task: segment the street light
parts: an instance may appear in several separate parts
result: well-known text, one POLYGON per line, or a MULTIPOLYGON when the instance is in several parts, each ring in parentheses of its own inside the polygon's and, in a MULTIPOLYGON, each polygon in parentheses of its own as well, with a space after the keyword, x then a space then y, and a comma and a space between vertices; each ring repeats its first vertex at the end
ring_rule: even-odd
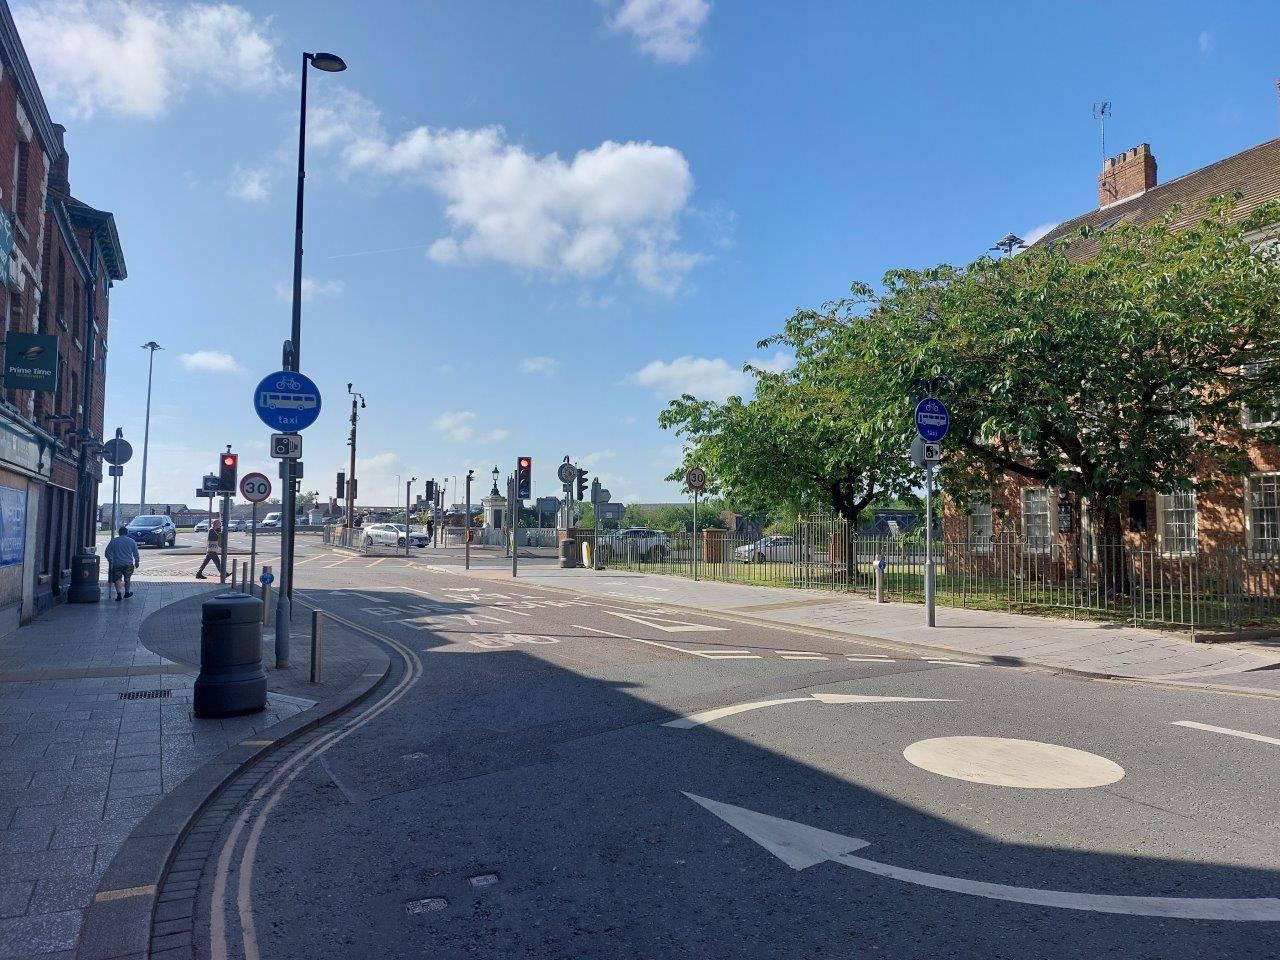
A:
MULTIPOLYGON (((338 72, 346 69, 346 63, 336 54, 319 52, 315 53, 303 52, 301 82, 293 279, 290 341, 284 353, 285 370, 300 371, 301 309, 306 128, 308 65, 326 72, 338 72)), ((281 540, 281 582, 276 614, 276 665, 279 670, 288 666, 290 604, 293 590, 296 523, 296 502, 293 460, 284 460, 282 472, 283 495, 282 500, 283 526, 281 540)))
POLYGON ((147 514, 146 484, 149 440, 149 423, 152 388, 152 376, 155 351, 164 348, 154 341, 149 341, 141 347, 149 350, 148 380, 144 432, 144 442, 141 472, 141 484, 139 508, 140 515, 147 514))
POLYGON ((495 497, 500 495, 497 486, 497 481, 500 474, 500 469, 496 466, 492 469, 493 484, 490 496, 495 497))
POLYGON ((348 382, 348 392, 352 399, 350 422, 351 426, 349 440, 350 451, 349 468, 347 479, 345 511, 346 520, 345 525, 348 531, 354 529, 354 509, 356 485, 355 481, 356 473, 356 453, 358 409, 365 409, 366 405, 364 395, 353 390, 353 384, 348 382))

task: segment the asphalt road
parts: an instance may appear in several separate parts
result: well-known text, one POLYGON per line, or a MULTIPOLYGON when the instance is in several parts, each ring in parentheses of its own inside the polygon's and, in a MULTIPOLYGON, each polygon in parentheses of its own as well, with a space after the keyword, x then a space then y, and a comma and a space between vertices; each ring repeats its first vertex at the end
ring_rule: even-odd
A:
POLYGON ((526 586, 505 577, 499 557, 467 575, 433 552, 404 559, 339 556, 312 544, 299 557, 299 595, 388 643, 399 666, 369 702, 318 740, 306 759, 259 790, 223 834, 201 882, 195 926, 200 957, 356 957, 687 958, 815 956, 1091 958, 1275 957, 1280 949, 1280 803, 1277 799, 1280 721, 1274 700, 1084 680, 1028 670, 933 661, 885 647, 669 610, 644 599, 593 600, 526 586))

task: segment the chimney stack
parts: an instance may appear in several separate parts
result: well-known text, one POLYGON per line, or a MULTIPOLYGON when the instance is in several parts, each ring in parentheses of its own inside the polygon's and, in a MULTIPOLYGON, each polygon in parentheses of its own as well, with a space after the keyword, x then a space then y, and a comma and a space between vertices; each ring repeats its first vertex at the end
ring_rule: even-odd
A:
POLYGON ((1101 208, 1142 193, 1157 185, 1157 164, 1148 144, 1143 143, 1105 161, 1103 169, 1098 178, 1098 201, 1101 208))
POLYGON ((70 195, 69 174, 69 158, 65 148, 64 140, 66 129, 62 124, 54 124, 54 128, 60 150, 59 156, 53 160, 48 175, 49 188, 57 194, 70 195))

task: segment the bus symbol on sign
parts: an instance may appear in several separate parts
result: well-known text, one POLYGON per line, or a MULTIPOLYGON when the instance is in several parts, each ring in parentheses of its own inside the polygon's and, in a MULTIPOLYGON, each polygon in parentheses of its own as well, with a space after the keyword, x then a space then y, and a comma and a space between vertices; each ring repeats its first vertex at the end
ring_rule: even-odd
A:
POLYGON ((307 376, 295 371, 279 371, 264 378, 257 386, 254 393, 254 405, 259 418, 269 427, 282 432, 297 432, 313 424, 318 417, 321 407, 321 397, 319 389, 307 376))
POLYGON ((917 431, 922 439, 928 443, 939 443, 947 434, 949 427, 949 411, 942 401, 933 397, 925 397, 917 406, 915 410, 915 422, 917 431))

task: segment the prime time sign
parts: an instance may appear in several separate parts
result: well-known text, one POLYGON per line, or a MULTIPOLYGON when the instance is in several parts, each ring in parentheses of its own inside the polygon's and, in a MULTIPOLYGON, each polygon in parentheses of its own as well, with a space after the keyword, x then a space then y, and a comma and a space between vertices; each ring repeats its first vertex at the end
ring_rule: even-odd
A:
POLYGON ((56 336, 30 333, 10 332, 5 339, 5 373, 4 384, 6 389, 26 389, 44 392, 55 392, 57 388, 58 344, 56 336))

